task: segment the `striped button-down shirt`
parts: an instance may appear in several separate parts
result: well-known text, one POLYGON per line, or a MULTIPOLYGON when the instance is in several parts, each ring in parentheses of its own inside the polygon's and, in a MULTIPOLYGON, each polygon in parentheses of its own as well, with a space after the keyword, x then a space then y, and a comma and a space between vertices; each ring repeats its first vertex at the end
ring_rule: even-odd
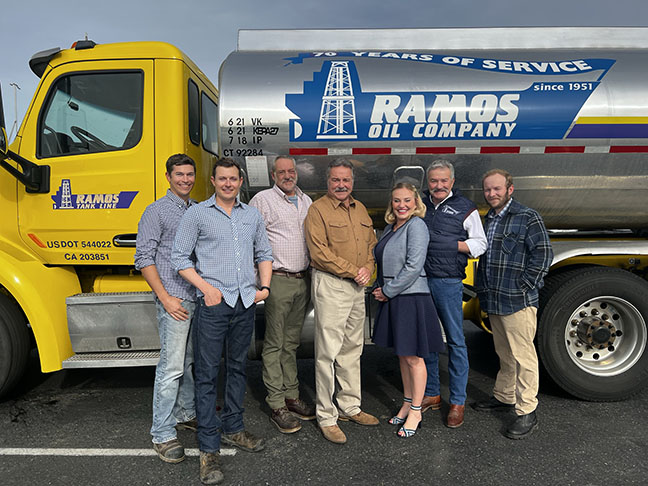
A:
MULTIPOLYGON (((264 261, 272 261, 272 252, 261 215, 256 209, 237 201, 229 214, 216 204, 215 195, 207 200, 191 207, 182 218, 176 235, 171 258, 174 268, 178 271, 194 267, 191 255, 195 253, 195 268, 198 274, 211 285, 222 292, 224 301, 231 307, 235 306, 239 296, 246 308, 253 304, 256 293, 255 264, 264 261)), ((198 295, 203 296, 198 289, 198 295)))
POLYGON ((257 208, 260 212, 265 222, 268 236, 273 252, 273 270, 295 273, 307 270, 309 265, 309 258, 304 231, 304 221, 312 201, 310 197, 302 192, 299 188, 295 189, 297 200, 297 207, 282 190, 275 185, 271 188, 260 192, 251 199, 250 205, 257 208))
POLYGON ((136 250, 134 258, 135 266, 138 270, 151 265, 155 265, 161 281, 166 291, 172 296, 185 300, 195 301, 196 293, 194 287, 180 276, 171 265, 171 253, 176 233, 180 220, 187 210, 195 201, 190 199, 187 203, 169 189, 166 195, 148 206, 143 213, 138 226, 138 232, 136 242, 136 250))

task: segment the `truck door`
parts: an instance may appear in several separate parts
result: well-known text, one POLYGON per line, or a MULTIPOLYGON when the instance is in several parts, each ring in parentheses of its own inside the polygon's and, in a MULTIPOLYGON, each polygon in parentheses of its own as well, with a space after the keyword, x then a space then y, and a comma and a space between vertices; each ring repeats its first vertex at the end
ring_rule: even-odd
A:
POLYGON ((22 186, 18 186, 19 227, 23 240, 50 264, 132 264, 133 249, 122 243, 136 233, 138 221, 145 207, 154 200, 154 158, 153 61, 149 60, 74 62, 54 68, 42 83, 33 106, 40 108, 38 115, 31 114, 25 127, 21 149, 23 156, 51 167, 50 194, 29 194, 22 186))

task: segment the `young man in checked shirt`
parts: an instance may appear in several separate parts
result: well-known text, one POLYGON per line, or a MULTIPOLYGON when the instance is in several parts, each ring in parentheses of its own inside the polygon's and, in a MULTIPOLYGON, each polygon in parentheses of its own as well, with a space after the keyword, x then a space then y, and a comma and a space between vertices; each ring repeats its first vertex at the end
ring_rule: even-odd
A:
POLYGON ((255 303, 269 297, 272 272, 272 252, 261 215, 256 209, 240 202, 238 196, 243 183, 242 171, 234 160, 222 157, 214 165, 211 180, 216 192, 212 197, 190 208, 181 219, 172 251, 172 263, 181 276, 197 288, 198 300, 193 326, 195 369, 196 406, 198 421, 198 439, 200 451, 200 479, 205 484, 216 484, 224 481, 220 465, 220 447, 221 441, 249 452, 256 452, 265 448, 265 441, 245 430, 243 419, 243 401, 246 389, 246 361, 254 324, 255 303), (224 357, 225 383, 224 404, 220 415, 216 413, 220 357, 224 357), (255 265, 258 269, 260 288, 256 288, 255 265))
POLYGON ((272 411, 270 419, 282 433, 295 433, 303 427, 297 417, 307 421, 315 418, 314 407, 300 399, 296 356, 307 307, 310 300, 309 256, 304 233, 304 220, 313 201, 297 187, 297 172, 294 158, 279 155, 273 164, 272 175, 274 186, 255 195, 249 204, 259 210, 264 219, 274 258, 271 283, 271 294, 265 301, 265 319, 266 325, 262 355, 263 365, 263 380, 268 393, 266 400, 272 411))
POLYGON ((148 206, 144 212, 139 223, 136 243, 135 266, 142 274, 155 294, 160 342, 160 359, 156 368, 153 397, 153 421, 151 432, 154 448, 161 460, 170 463, 178 463, 185 459, 184 449, 177 437, 176 428, 196 430, 196 414, 194 402, 194 382, 192 374, 193 354, 190 336, 192 315, 195 307, 196 296, 194 287, 177 274, 170 263, 171 251, 180 219, 190 205, 196 202, 189 197, 195 181, 195 162, 184 153, 170 156, 166 163, 166 177, 169 182, 169 188, 165 196, 148 206))
POLYGON ((522 439, 530 435, 537 427, 538 421, 536 415, 539 374, 537 356, 533 341, 536 331, 536 316, 539 299, 539 290, 543 285, 543 278, 548 272, 553 256, 548 234, 541 217, 536 211, 521 204, 512 198, 514 189, 511 175, 502 169, 493 169, 484 175, 482 181, 484 198, 491 208, 487 214, 485 227, 489 248, 480 258, 477 275, 476 286, 481 308, 489 315, 495 348, 500 360, 500 367, 491 398, 473 405, 477 411, 504 410, 515 410, 517 418, 504 432, 505 436, 512 439, 522 439))

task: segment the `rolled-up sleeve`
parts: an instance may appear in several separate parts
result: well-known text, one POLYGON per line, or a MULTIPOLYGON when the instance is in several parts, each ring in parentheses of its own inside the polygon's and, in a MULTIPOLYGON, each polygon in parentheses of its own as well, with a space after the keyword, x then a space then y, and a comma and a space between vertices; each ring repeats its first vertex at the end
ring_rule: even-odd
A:
POLYGON ((470 250, 470 257, 477 258, 487 250, 487 240, 481 220, 477 209, 475 209, 465 218, 463 226, 468 234, 468 239, 464 241, 468 246, 470 250))
POLYGON ((134 263, 137 270, 156 264, 157 250, 160 244, 162 227, 158 222, 159 215, 154 207, 149 206, 143 213, 138 225, 138 231, 136 241, 136 251, 134 257, 134 263))
POLYGON ((197 243, 199 234, 198 222, 196 216, 195 206, 187 210, 181 219, 177 230, 171 254, 171 264, 176 271, 180 271, 185 269, 194 267, 194 263, 191 258, 197 243))
POLYGON ((272 252, 272 248, 269 241, 263 219, 257 209, 253 209, 257 212, 255 237, 254 246, 254 258, 255 264, 265 261, 273 261, 272 252))

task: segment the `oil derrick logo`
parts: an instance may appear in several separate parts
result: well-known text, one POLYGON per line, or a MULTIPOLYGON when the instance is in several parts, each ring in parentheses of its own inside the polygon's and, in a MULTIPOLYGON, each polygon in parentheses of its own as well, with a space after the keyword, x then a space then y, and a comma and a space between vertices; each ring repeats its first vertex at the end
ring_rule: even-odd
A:
POLYGON ((61 190, 61 203, 58 209, 71 209, 74 207, 72 203, 70 179, 63 179, 60 190, 61 190))
POLYGON ((332 61, 330 67, 322 101, 316 139, 357 139, 357 134, 354 94, 349 70, 348 61, 332 61))
POLYGON ((139 191, 121 191, 118 193, 100 193, 78 194, 72 193, 70 179, 62 179, 61 184, 55 194, 51 196, 53 203, 53 209, 57 210, 64 209, 128 209, 139 191))

